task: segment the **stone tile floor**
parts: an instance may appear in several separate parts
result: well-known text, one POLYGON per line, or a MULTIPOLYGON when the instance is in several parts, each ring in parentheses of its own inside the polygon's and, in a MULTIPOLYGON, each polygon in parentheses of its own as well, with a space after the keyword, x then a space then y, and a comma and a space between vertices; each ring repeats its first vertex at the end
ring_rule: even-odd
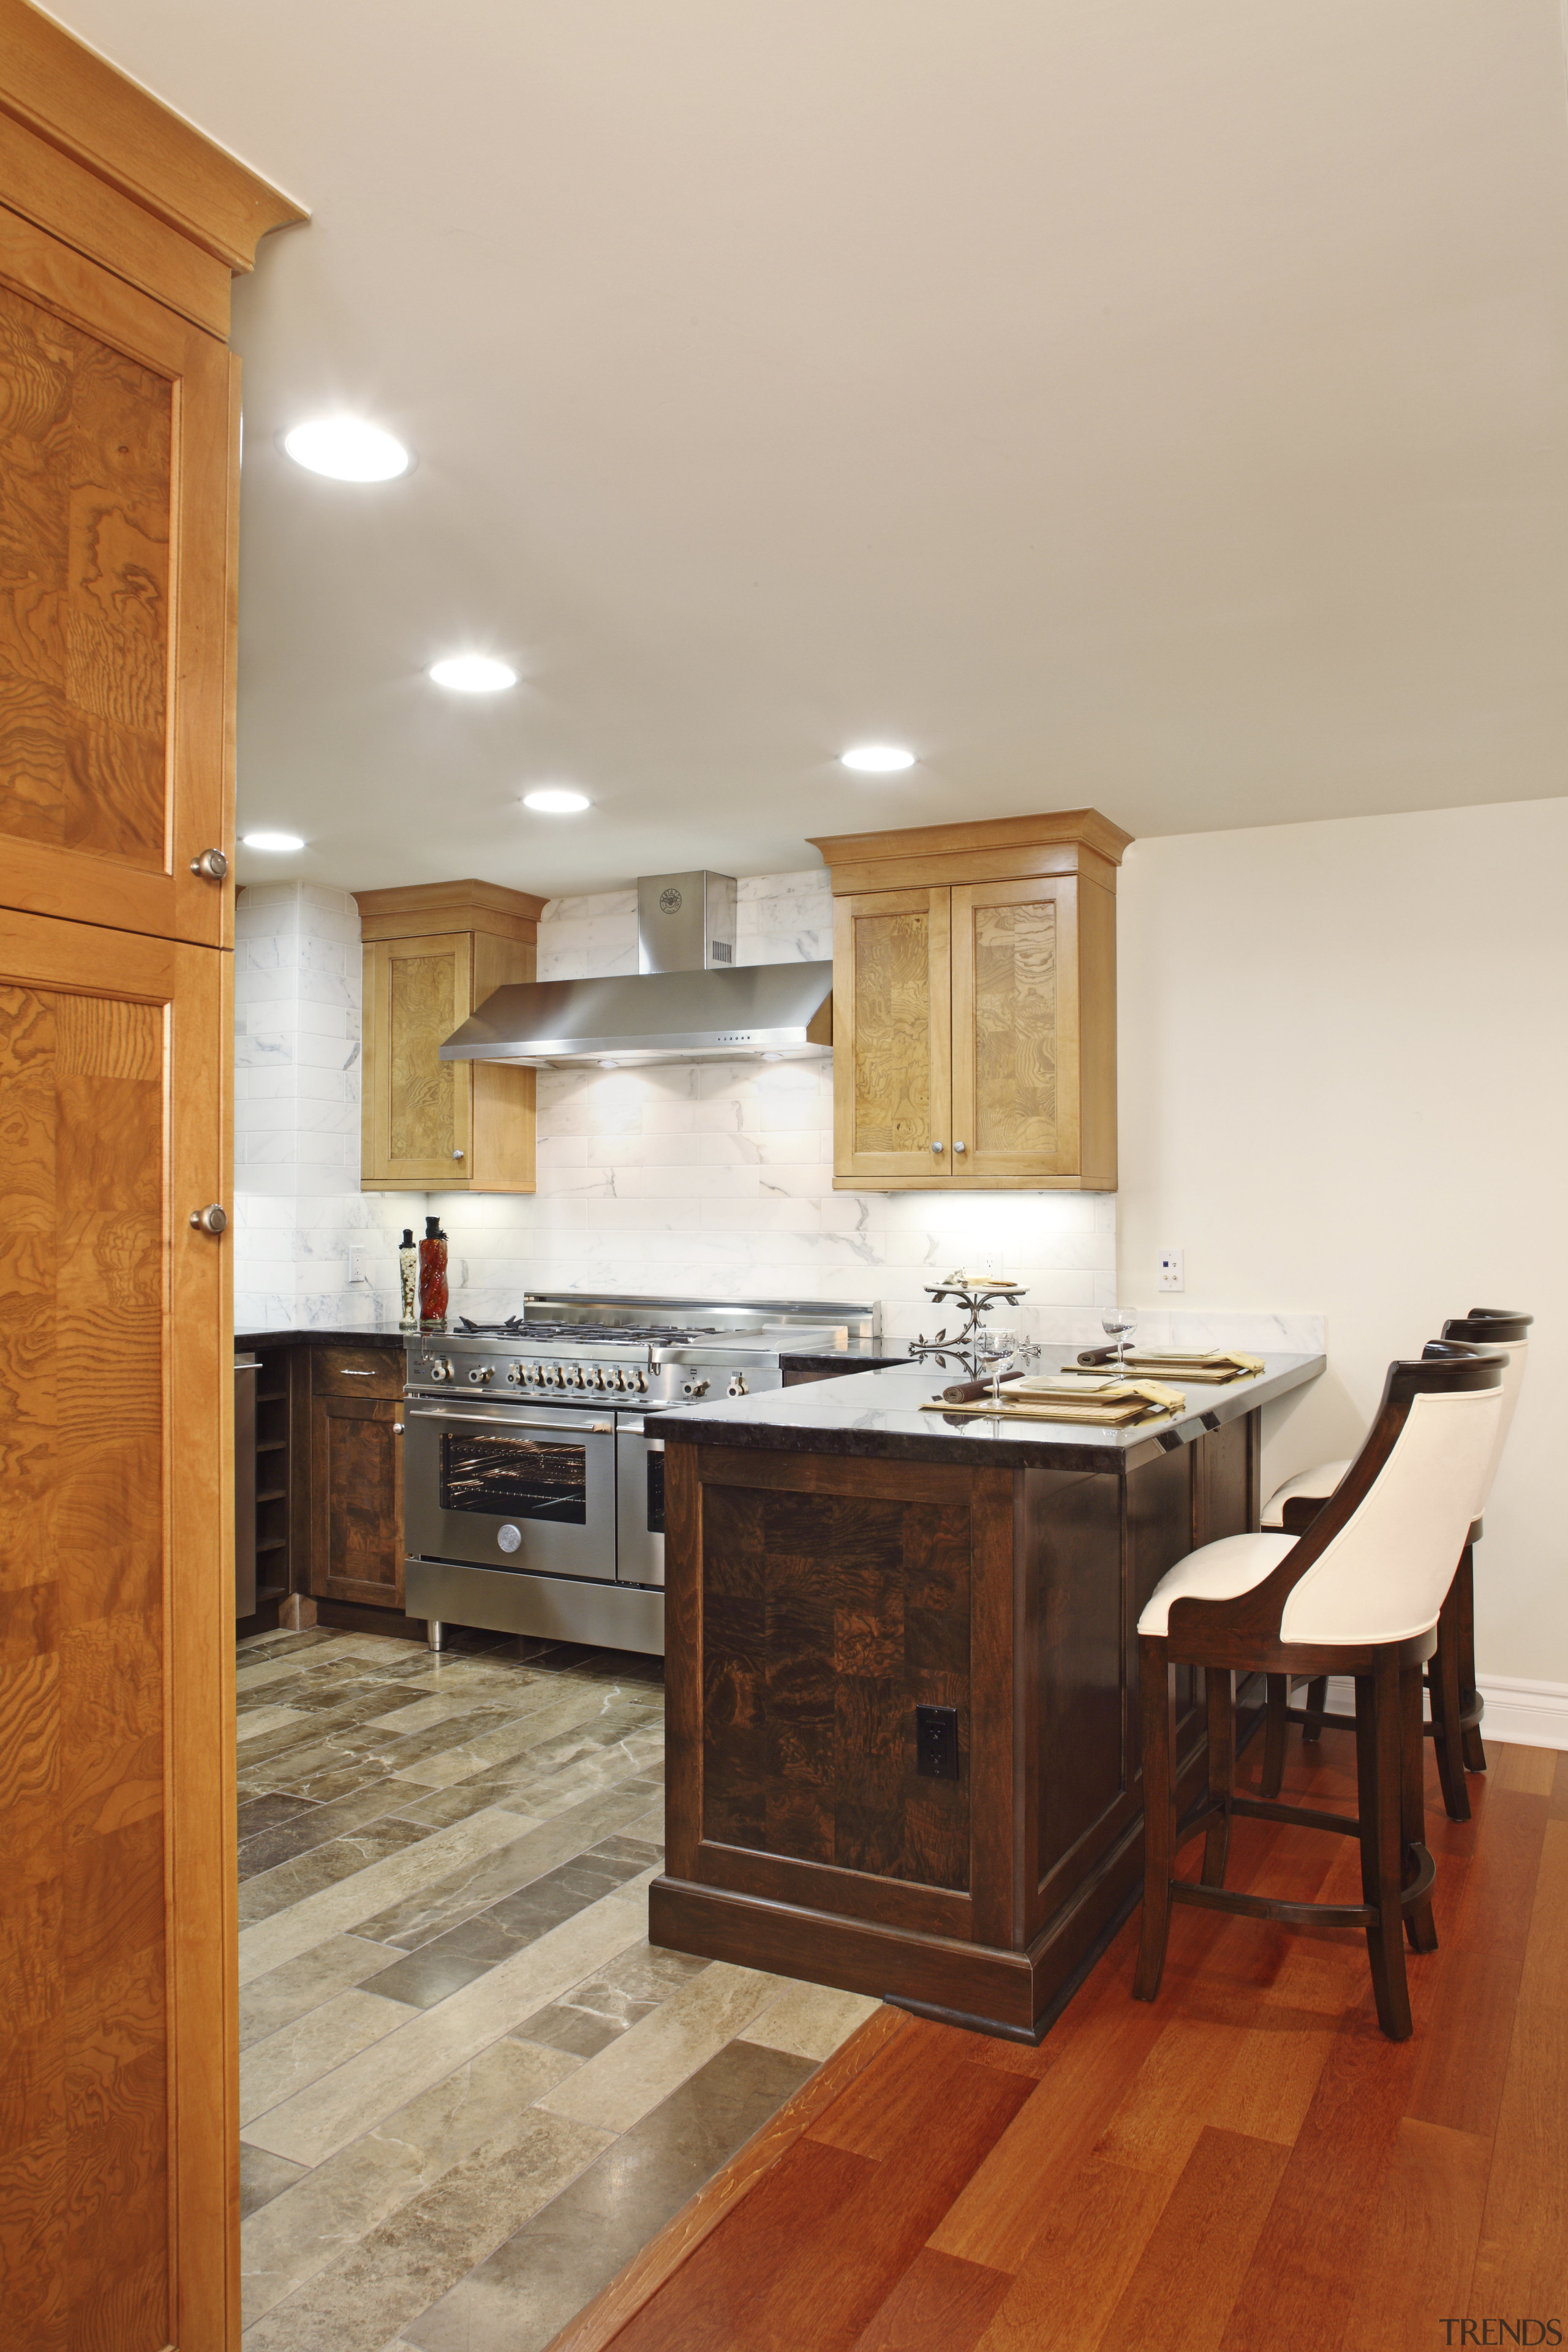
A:
POLYGON ((316 1630, 247 1640, 238 1664, 242 2176, 245 2352, 538 2352, 876 2006, 860 1998, 649 1947, 645 1888, 661 1864, 663 1687, 658 1660, 468 1633, 438 1657, 407 1642, 316 1630))

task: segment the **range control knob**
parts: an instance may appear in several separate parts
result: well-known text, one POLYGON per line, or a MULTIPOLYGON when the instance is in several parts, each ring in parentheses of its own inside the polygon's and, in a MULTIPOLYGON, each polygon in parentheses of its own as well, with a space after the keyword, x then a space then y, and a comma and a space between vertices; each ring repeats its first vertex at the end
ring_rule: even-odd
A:
POLYGON ((523 1367, 521 1362, 513 1362, 509 1368, 506 1375, 507 1384, 515 1386, 521 1385, 524 1378, 523 1367))
POLYGON ((730 1381, 727 1392, 730 1397, 743 1397, 748 1393, 744 1373, 737 1373, 730 1381))
POLYGON ((706 1392, 710 1383, 706 1377, 696 1377, 682 1383, 682 1394, 692 1397, 700 1397, 706 1392))
POLYGON ((469 1383, 481 1386, 489 1383, 493 1377, 493 1367, 487 1365, 471 1368, 468 1375, 469 1383))
POLYGON ((585 1390, 589 1384, 585 1368, 580 1364, 574 1368, 574 1381, 577 1390, 585 1390))
POLYGON ((453 1377, 453 1369, 450 1360, 437 1358, 430 1360, 427 1367, 429 1376, 433 1382, 441 1382, 450 1381, 453 1377))
POLYGON ((648 1386, 648 1376, 646 1370, 638 1370, 636 1377, 638 1392, 647 1392, 648 1386))

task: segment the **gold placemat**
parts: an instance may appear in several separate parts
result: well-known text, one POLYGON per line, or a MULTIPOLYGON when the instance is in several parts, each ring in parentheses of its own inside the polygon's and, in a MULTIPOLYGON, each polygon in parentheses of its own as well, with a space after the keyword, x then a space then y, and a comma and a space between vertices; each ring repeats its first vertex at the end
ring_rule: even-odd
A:
POLYGON ((1041 1381, 1016 1382, 1004 1390, 999 1402, 957 1402, 940 1398, 925 1401, 921 1409, 957 1416, 1119 1426, 1147 1419, 1172 1417, 1185 1408, 1184 1392, 1155 1381, 1109 1381, 1091 1393, 1085 1393, 1085 1383, 1041 1381))
MULTIPOLYGON (((1128 1369, 1142 1373, 1166 1373, 1202 1384, 1223 1384, 1264 1374, 1266 1366, 1262 1359, 1241 1351, 1217 1350, 1184 1353, 1179 1351, 1139 1352, 1129 1349, 1125 1360, 1128 1369)), ((1096 1368, 1086 1364, 1085 1370, 1096 1368)))

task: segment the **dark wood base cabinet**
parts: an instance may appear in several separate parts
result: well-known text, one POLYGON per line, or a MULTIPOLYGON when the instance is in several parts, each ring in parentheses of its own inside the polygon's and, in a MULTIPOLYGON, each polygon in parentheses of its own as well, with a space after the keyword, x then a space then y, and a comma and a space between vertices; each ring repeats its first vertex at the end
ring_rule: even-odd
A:
POLYGON ((308 1350, 310 1378, 310 1592, 319 1599, 402 1610, 404 1600, 402 1396, 404 1364, 400 1349, 315 1348, 308 1350))
MULTIPOLYGON (((1194 1545, 1258 1526, 1258 1422, 1256 1411, 1115 1472, 889 1460, 689 1441, 667 1448, 667 1676, 669 1739, 666 1873, 649 1889, 654 1943, 876 1995, 1015 2038, 1036 2040, 1135 1899, 1142 1874, 1142 1798, 1136 1676, 1136 1620, 1159 1577, 1194 1545), (921 1773, 916 1709, 954 1711, 957 1777, 921 1773)), ((1177 1694, 1183 1802, 1199 1798, 1205 1758, 1201 1680, 1189 1669, 1177 1694)))

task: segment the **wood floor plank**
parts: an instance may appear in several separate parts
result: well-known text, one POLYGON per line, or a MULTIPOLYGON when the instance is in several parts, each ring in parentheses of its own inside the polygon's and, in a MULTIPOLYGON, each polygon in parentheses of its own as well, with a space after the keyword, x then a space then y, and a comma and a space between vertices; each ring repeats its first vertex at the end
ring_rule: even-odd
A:
POLYGON ((1078 2171, 1067 2194, 1054 2202, 1003 2303, 978 2342, 975 2352, 1080 2352, 1098 2341, 1137 2265, 1166 2201, 1170 2182, 1096 2155, 1078 2171))
POLYGON ((943 2352, 973 2352, 991 2318, 1013 2284, 1011 2277, 929 2249, 922 2248, 857 2340, 852 2352, 928 2352, 938 2345, 943 2352))
POLYGON ((1163 2031, 1165 2020, 1155 2006, 1130 2000, 1106 2004, 1037 2090, 931 2236, 933 2248, 988 2268, 1008 2273, 1018 2270, 1054 2197, 1065 2193, 1163 2031))
POLYGON ((1237 2053, 1208 2110, 1207 2126, 1221 2132, 1293 2147, 1301 2129, 1336 2037, 1331 2022, 1319 2011, 1263 2009, 1268 2023, 1244 2029, 1237 2053))
POLYGON ((1444 2340, 1443 2321, 1474 2312, 1468 2298, 1491 2158, 1491 2137, 1467 2134, 1406 2116, 1396 2132, 1375 2215, 1363 2247, 1359 2275, 1352 2289, 1342 2352, 1427 2352, 1444 2340))
POLYGON ((720 2352, 742 2344, 755 2352, 847 2352, 914 2260, 957 2191, 983 2162, 1033 2088, 1026 2080, 974 2063, 940 2071, 939 2130, 930 2110, 915 2114, 879 2162, 806 2135, 694 2253, 657 2299, 614 2339, 619 2352, 720 2352), (814 2239, 825 2215, 833 2217, 835 2259, 825 2266, 814 2239))
POLYGON ((1568 1821, 1547 1821, 1518 1996, 1521 2005, 1531 2008, 1568 2008, 1568 1821))
POLYGON ((1390 2044, 1378 2031, 1369 2007, 1347 2014, 1328 2059, 1221 2343, 1226 2352, 1318 2352, 1339 2342, 1350 2311, 1350 2293, 1415 2072, 1415 2044, 1390 2044))
POLYGON ((1467 1949, 1522 1952, 1527 1937, 1551 1801, 1544 1796, 1489 1788, 1484 1792, 1484 1807, 1459 1912, 1454 1927, 1452 1941, 1467 1949))
POLYGON ((1207 2352, 1218 2346, 1288 2161, 1286 2147, 1229 2129, 1205 2127, 1099 2340, 1109 2352, 1207 2352))
POLYGON ((1568 2270, 1568 2009, 1521 2004, 1517 2016, 1468 2305, 1469 2314, 1561 2315, 1568 2270))
POLYGON ((1519 1950, 1478 1950, 1457 1946, 1444 1953, 1442 1985, 1430 2032, 1423 2039, 1408 2112, 1414 2118, 1431 2125, 1489 2138, 1496 2127, 1511 2044, 1515 2011, 1523 1961, 1519 1950))

